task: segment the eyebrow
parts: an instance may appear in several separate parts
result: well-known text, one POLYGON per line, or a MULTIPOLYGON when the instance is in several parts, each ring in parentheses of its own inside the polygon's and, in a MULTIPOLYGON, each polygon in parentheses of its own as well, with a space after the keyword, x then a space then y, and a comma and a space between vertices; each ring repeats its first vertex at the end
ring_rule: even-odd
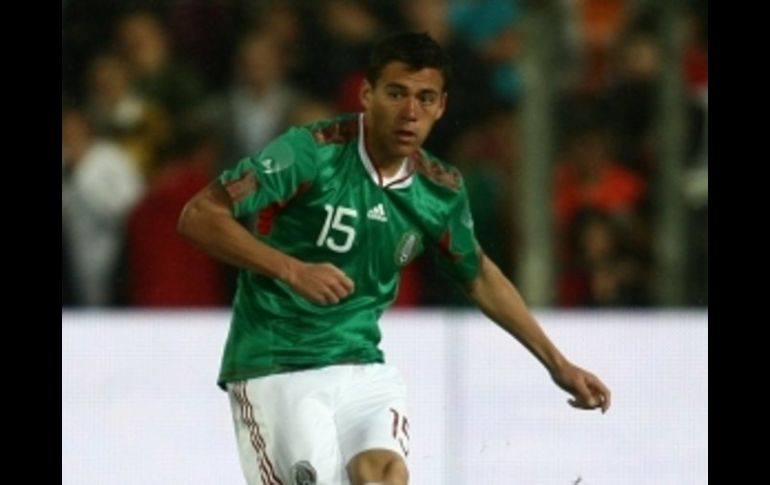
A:
MULTIPOLYGON (((400 89, 398 90, 408 91, 409 89, 408 87, 400 83, 390 82, 384 86, 386 89, 391 88, 400 89)), ((419 95, 423 94, 429 94, 440 95, 439 91, 432 88, 425 88, 420 90, 415 94, 419 95)))

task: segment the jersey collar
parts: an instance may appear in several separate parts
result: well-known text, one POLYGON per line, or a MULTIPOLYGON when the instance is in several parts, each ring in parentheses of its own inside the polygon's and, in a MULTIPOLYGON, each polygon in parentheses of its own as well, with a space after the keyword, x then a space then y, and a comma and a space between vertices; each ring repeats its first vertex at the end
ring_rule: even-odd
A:
POLYGON ((411 157, 405 157, 404 162, 396 175, 389 180, 383 180, 379 171, 369 156, 366 149, 365 138, 364 115, 362 112, 359 116, 359 132, 358 149, 360 158, 366 171, 368 172, 374 183, 381 187, 389 189, 399 189, 409 187, 412 182, 414 171, 414 163, 411 157))

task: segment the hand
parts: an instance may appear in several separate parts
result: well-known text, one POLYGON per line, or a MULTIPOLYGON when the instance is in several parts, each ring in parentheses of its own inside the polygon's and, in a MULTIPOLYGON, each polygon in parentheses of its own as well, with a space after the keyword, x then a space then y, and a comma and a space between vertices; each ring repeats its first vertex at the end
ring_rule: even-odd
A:
POLYGON ((552 378, 557 385, 572 395, 574 397, 566 401, 572 406, 576 408, 589 410, 600 408, 604 414, 610 406, 611 398, 611 394, 608 388, 593 374, 570 363, 568 363, 552 373, 552 378))
POLYGON ((318 264, 298 262, 294 267, 285 281, 299 294, 314 303, 322 305, 335 304, 352 293, 354 289, 354 283, 347 275, 331 263, 322 263, 318 264))

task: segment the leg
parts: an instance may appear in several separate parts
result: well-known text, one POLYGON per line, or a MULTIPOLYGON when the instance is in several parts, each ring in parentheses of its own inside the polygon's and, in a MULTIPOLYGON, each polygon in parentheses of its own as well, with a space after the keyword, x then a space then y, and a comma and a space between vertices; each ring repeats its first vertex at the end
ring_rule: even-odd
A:
POLYGON ((247 394, 247 381, 241 381, 228 386, 232 415, 234 423, 240 461, 245 478, 249 485, 272 485, 280 482, 275 457, 275 444, 271 443, 269 448, 264 439, 264 433, 268 423, 262 412, 255 412, 253 404, 247 394))
POLYGON ((355 456, 349 463, 347 467, 347 471, 352 485, 406 485, 408 482, 408 472, 407 467, 403 459, 399 454, 389 450, 376 449, 362 452, 355 456))
POLYGON ((327 369, 287 373, 233 383, 228 386, 242 468, 249 485, 294 485, 339 484, 346 483, 333 415, 332 400, 336 388, 334 371, 327 369))
POLYGON ((340 403, 336 417, 340 445, 348 476, 352 485, 406 485, 408 481, 408 471, 405 459, 409 451, 409 424, 405 413, 406 387, 397 369, 391 366, 380 364, 353 365, 350 381, 346 383, 340 398, 340 403))

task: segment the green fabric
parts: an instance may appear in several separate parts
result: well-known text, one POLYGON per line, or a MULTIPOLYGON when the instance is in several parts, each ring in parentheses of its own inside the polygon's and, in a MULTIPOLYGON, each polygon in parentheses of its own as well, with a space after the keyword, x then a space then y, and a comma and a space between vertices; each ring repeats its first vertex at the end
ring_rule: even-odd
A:
POLYGON ((359 115, 349 115, 288 130, 259 153, 240 160, 234 169, 225 171, 218 179, 233 197, 235 215, 262 241, 305 262, 331 262, 347 274, 355 283, 355 292, 335 305, 319 306, 296 294, 287 284, 252 272, 240 270, 229 335, 225 347, 219 379, 220 386, 227 382, 290 370, 353 362, 366 363, 385 361, 378 344, 381 338, 377 319, 397 295, 401 270, 428 246, 439 246, 448 273, 461 282, 471 281, 478 274, 481 251, 474 236, 465 187, 457 171, 422 150, 407 162, 417 169, 408 181, 384 188, 359 144, 359 115))

